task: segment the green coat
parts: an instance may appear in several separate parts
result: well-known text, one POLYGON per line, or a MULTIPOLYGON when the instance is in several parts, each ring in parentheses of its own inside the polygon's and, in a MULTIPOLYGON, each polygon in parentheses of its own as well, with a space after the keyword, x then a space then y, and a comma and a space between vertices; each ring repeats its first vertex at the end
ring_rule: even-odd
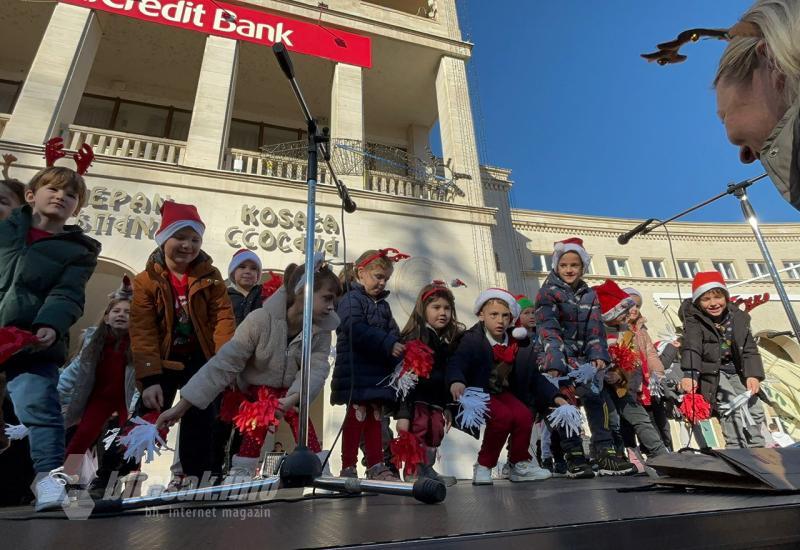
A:
POLYGON ((35 353, 22 352, 16 355, 3 366, 29 365, 32 361, 64 364, 67 348, 66 341, 69 329, 83 314, 85 298, 85 287, 95 268, 101 247, 100 243, 85 235, 78 226, 66 225, 63 232, 27 245, 27 236, 32 220, 32 208, 26 205, 13 211, 10 217, 0 223, 0 327, 13 326, 27 330, 34 330, 43 326, 53 328, 57 334, 56 342, 48 349, 35 353))

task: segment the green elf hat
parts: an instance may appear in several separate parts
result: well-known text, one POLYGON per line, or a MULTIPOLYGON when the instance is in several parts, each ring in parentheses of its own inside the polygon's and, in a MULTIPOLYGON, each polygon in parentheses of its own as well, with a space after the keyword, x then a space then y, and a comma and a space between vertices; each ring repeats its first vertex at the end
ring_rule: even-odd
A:
POLYGON ((526 309, 534 307, 534 303, 525 295, 522 294, 515 296, 516 301, 519 306, 521 311, 523 311, 526 309))

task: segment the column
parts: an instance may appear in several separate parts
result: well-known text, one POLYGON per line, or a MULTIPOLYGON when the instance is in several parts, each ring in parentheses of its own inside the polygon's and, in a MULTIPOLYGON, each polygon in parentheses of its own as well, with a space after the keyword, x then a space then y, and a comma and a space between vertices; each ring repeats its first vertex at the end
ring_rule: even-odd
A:
POLYGON ((238 41, 215 36, 207 36, 192 114, 183 165, 207 169, 222 169, 230 126, 235 92, 239 50, 238 41))
MULTIPOLYGON (((442 149, 445 162, 450 161, 451 171, 467 175, 472 179, 459 179, 455 183, 465 196, 456 196, 455 201, 477 207, 485 206, 479 161, 470 102, 465 60, 443 56, 440 62, 436 77, 436 89, 442 149)), ((496 269, 490 227, 473 224, 473 244, 476 256, 476 277, 480 288, 494 285, 496 269)))
MULTIPOLYGON (((362 68, 342 63, 337 63, 334 71, 331 94, 331 127, 332 151, 333 155, 352 155, 357 153, 336 149, 336 140, 353 140, 352 147, 363 148, 365 135, 364 126, 362 68)), ((363 168, 360 173, 338 174, 343 183, 354 188, 365 188, 363 168)), ((363 166, 364 156, 359 154, 358 163, 335 163, 334 166, 363 166)))
POLYGON ((413 124, 408 126, 407 133, 408 151, 411 156, 424 162, 427 162, 429 157, 429 138, 430 128, 419 125, 413 124))
POLYGON ((26 79, 12 115, 4 131, 3 139, 17 142, 41 144, 55 135, 61 134, 66 127, 73 122, 87 82, 101 38, 102 32, 95 13, 86 8, 58 3, 55 8, 26 79))

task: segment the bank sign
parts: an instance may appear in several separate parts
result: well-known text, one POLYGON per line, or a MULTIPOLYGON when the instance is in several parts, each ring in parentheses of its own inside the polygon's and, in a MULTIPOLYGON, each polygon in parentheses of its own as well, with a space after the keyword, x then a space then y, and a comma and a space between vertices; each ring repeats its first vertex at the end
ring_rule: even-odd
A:
POLYGON ((371 43, 368 37, 329 28, 317 24, 299 21, 238 6, 206 0, 59 0, 63 3, 98 10, 142 20, 228 38, 247 41, 268 46, 278 42, 283 43, 288 50, 367 68, 371 67, 371 43))

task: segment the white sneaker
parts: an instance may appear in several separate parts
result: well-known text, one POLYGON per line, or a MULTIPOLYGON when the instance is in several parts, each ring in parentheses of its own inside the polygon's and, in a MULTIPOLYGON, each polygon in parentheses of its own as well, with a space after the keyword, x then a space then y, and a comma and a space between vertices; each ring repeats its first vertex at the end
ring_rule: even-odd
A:
POLYGON ((55 510, 63 507, 69 505, 69 499, 65 489, 66 485, 72 481, 71 477, 63 472, 61 467, 52 471, 37 482, 35 490, 36 495, 35 510, 37 512, 55 510))
POLYGON ((473 485, 492 485, 493 483, 491 472, 491 468, 485 467, 479 464, 474 464, 473 469, 473 485))
POLYGON ((540 467, 533 461, 525 461, 514 464, 509 475, 509 479, 513 482, 518 482, 539 481, 548 479, 552 477, 552 473, 548 470, 540 467))

